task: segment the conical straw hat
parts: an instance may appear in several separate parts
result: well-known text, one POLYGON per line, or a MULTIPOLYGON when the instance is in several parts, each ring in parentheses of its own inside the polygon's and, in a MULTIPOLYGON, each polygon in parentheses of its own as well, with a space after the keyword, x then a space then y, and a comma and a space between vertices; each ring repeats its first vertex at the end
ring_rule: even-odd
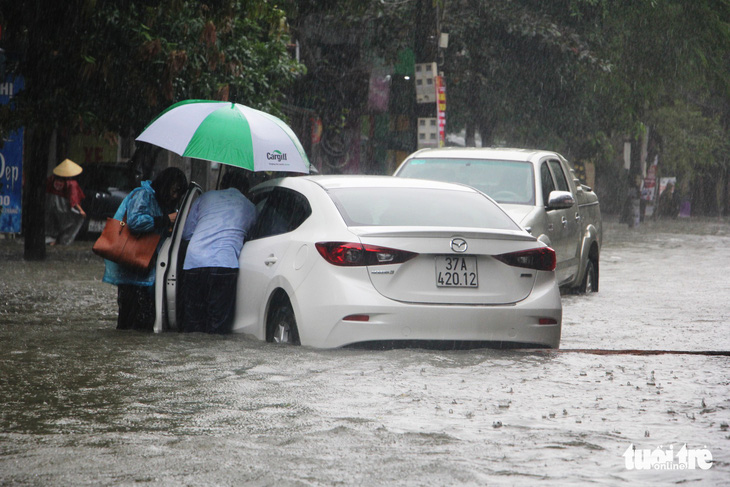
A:
POLYGON ((63 177, 73 177, 79 175, 83 171, 82 167, 75 163, 69 159, 65 159, 64 161, 54 168, 53 172, 56 176, 63 177))

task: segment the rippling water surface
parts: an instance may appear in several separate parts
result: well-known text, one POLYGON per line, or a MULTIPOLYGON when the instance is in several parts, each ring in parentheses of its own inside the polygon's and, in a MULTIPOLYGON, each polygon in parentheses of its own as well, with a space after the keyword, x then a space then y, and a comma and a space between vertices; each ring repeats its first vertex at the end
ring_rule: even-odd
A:
POLYGON ((116 288, 101 283, 102 263, 89 252, 90 242, 77 242, 67 249, 51 249, 45 263, 23 262, 21 241, 0 241, 0 485, 514 485, 668 485, 730 485, 730 356, 701 353, 730 350, 730 230, 725 222, 679 222, 647 225, 634 231, 608 223, 601 264, 600 293, 589 296, 565 296, 562 352, 393 350, 389 351, 320 350, 273 346, 239 336, 159 335, 115 331, 116 288), (710 470, 627 470, 624 455, 631 444, 638 449, 708 449, 715 460, 710 470), (587 349, 699 352, 686 354, 600 354, 571 351, 587 349))

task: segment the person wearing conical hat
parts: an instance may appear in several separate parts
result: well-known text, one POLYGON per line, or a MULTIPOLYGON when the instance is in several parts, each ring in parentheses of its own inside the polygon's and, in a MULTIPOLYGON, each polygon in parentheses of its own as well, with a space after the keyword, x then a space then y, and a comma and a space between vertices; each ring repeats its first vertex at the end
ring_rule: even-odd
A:
POLYGON ((79 184, 74 178, 83 172, 83 168, 69 159, 65 160, 53 169, 53 174, 48 179, 46 189, 46 243, 53 244, 69 245, 75 239, 87 215, 80 204, 85 196, 79 184))

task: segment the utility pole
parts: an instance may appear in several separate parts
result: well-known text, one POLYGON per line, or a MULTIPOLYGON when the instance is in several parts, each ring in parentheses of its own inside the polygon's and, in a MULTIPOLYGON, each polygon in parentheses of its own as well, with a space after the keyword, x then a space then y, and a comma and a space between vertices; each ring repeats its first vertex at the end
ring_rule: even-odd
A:
POLYGON ((415 63, 422 63, 435 62, 437 59, 437 39, 436 10, 434 6, 434 0, 417 0, 416 9, 415 46, 414 45, 415 63))
POLYGON ((445 86, 438 70, 438 64, 442 60, 441 55, 447 44, 447 36, 442 39, 438 18, 438 8, 435 0, 416 0, 416 15, 414 55, 416 66, 415 80, 416 86, 415 132, 417 141, 416 148, 429 147, 437 147, 443 145, 445 134, 445 86))

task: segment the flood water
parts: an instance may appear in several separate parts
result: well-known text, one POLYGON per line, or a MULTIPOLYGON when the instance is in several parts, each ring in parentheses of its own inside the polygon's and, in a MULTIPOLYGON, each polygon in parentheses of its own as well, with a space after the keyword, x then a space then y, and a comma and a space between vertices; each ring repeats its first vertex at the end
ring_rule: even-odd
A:
POLYGON ((50 248, 46 263, 23 262, 21 241, 0 240, 0 485, 244 485, 261 486, 402 485, 730 485, 730 237, 728 222, 694 220, 644 225, 632 231, 614 222, 606 224, 599 293, 588 296, 563 296, 564 318, 561 352, 388 350, 316 350, 303 347, 280 347, 237 336, 154 334, 115 330, 117 288, 101 283, 103 264, 90 251, 91 242, 76 242, 69 248, 50 248), (673 460, 666 469, 629 469, 624 455, 632 444, 636 450, 710 452, 714 461, 708 469, 673 460), (594 351, 650 350, 674 353, 590 353, 594 351))

